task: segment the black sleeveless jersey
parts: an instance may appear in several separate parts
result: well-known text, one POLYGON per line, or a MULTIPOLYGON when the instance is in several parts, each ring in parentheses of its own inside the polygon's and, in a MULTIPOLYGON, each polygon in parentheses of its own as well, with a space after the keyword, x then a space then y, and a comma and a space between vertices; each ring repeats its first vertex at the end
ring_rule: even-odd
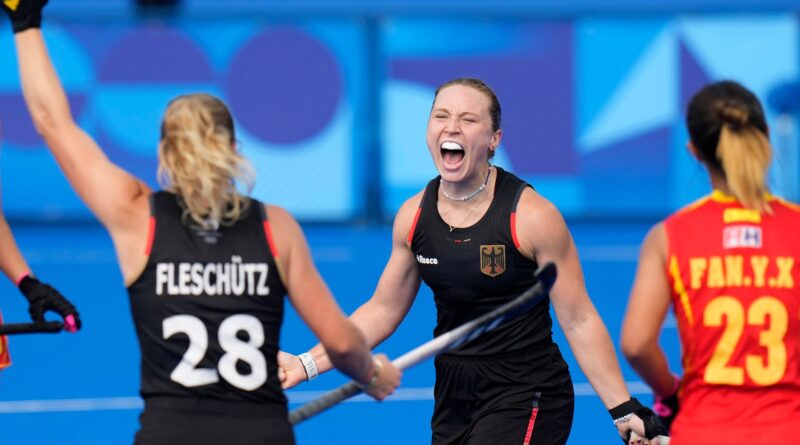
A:
MULTIPOLYGON (((524 189, 531 186, 497 166, 494 197, 485 215, 472 227, 451 229, 438 213, 437 204, 440 177, 435 178, 426 186, 409 239, 423 281, 432 289, 437 309, 437 324, 433 334, 437 336, 476 318, 509 301, 536 283, 533 276, 538 264, 520 253, 515 238, 514 222, 516 206, 524 189)), ((491 356, 509 353, 541 354, 546 355, 553 351, 557 352, 551 338, 552 321, 549 312, 549 299, 545 299, 527 314, 517 318, 446 354, 450 356, 491 356)))
POLYGON ((262 203, 253 199, 247 211, 235 224, 210 231, 189 227, 182 216, 183 209, 175 195, 162 191, 151 195, 149 258, 143 273, 128 289, 133 318, 141 350, 141 397, 167 396, 264 403, 287 404, 277 374, 277 355, 286 291, 277 271, 268 220, 262 203))

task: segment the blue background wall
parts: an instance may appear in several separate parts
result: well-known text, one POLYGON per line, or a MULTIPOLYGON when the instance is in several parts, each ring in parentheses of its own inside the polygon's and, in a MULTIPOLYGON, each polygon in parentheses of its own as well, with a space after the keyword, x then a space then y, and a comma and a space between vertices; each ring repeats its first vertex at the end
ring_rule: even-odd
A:
MULTIPOLYGON (((236 119, 240 147, 259 171, 254 196, 285 206, 303 221, 389 220, 401 203, 437 174, 424 143, 425 125, 435 86, 451 78, 465 75, 482 77, 497 90, 504 112, 504 139, 496 161, 526 179, 557 204, 568 217, 613 218, 657 218, 699 196, 709 188, 701 168, 686 152, 682 116, 688 98, 705 82, 725 78, 739 80, 765 99, 771 91, 798 76, 798 16, 776 10, 782 2, 764 3, 759 14, 664 13, 668 2, 633 2, 641 13, 580 15, 578 7, 600 8, 601 2, 563 2, 561 9, 545 2, 516 17, 508 15, 522 7, 515 2, 499 2, 494 17, 478 16, 480 2, 462 2, 457 17, 443 18, 448 2, 437 3, 439 9, 400 9, 401 2, 356 2, 324 7, 312 2, 226 3, 190 1, 177 17, 136 18, 128 1, 102 3, 75 1, 54 4, 45 29, 53 57, 68 91, 76 118, 93 134, 114 161, 155 185, 156 151, 161 114, 170 98, 181 93, 207 90, 228 102, 236 119)), ((0 121, 3 126, 3 205, 8 218, 29 220, 90 219, 88 212, 72 193, 32 127, 20 95, 9 27, 0 28, 0 121)), ((779 193, 796 198, 795 182, 781 181, 780 175, 772 180, 779 193)))
MULTIPOLYGON (((169 99, 180 93, 204 90, 226 99, 236 117, 240 147, 258 169, 255 196, 285 206, 303 221, 316 263, 345 310, 352 311, 371 294, 389 251, 389 220, 398 206, 436 173, 424 143, 425 124, 435 85, 454 76, 482 76, 497 90, 504 108, 504 141, 496 161, 530 181, 566 214, 580 253, 590 295, 616 340, 634 270, 638 246, 650 223, 709 190, 704 171, 686 152, 682 116, 687 98, 706 81, 730 77, 747 84, 763 99, 798 75, 798 1, 781 0, 548 0, 535 2, 515 0, 286 0, 186 0, 176 17, 142 14, 127 0, 54 0, 47 11, 45 33, 77 119, 96 137, 112 159, 154 185, 159 120, 169 99), (317 221, 346 224, 310 225, 317 221)), ((73 194, 32 127, 20 97, 10 28, 0 19, 0 107, 3 208, 32 267, 76 302, 86 324, 78 335, 12 337, 13 366, 0 375, 0 444, 130 444, 142 403, 138 396, 138 353, 125 295, 109 239, 73 194)), ((348 403, 297 427, 299 443, 415 444, 428 442, 433 368, 428 361, 408 372, 397 396, 381 405, 367 402, 348 403)), ((554 334, 570 364, 577 393, 575 421, 570 444, 617 443, 614 430, 556 326, 554 334)), ((770 107, 769 117, 778 154, 773 183, 782 194, 798 198, 797 148, 790 118, 779 118, 770 107)), ((395 357, 430 338, 435 318, 430 292, 423 288, 407 320, 380 350, 395 357)), ((282 334, 282 348, 297 353, 313 345, 314 337, 290 310, 282 334)), ((25 302, 7 281, 0 281, 0 302, 7 322, 27 319, 25 302)), ((289 393, 294 406, 344 381, 334 372, 289 393)), ((674 320, 669 319, 662 340, 675 370, 681 369, 674 320)), ((647 402, 649 391, 625 363, 622 370, 632 392, 647 402)))

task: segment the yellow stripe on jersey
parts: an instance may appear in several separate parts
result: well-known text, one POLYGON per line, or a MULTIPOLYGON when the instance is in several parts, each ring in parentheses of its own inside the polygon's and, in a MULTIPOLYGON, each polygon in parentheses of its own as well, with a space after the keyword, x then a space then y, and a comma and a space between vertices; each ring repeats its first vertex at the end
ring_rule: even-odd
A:
POLYGON ((736 199, 734 196, 728 195, 718 189, 714 189, 711 194, 709 198, 714 201, 720 203, 732 203, 736 201, 736 199))
POLYGON ((712 196, 706 196, 701 198, 700 198, 693 202, 681 208, 675 212, 677 214, 686 212, 694 209, 701 206, 710 200, 712 196))
POLYGON ((4 0, 3 2, 5 6, 7 6, 10 10, 15 11, 16 11, 18 7, 21 0, 4 0))
POLYGON ((792 210, 798 212, 800 212, 800 205, 790 202, 782 198, 778 197, 774 198, 776 200, 783 205, 792 210))
POLYGON ((684 310, 688 322, 690 326, 694 326, 694 319, 689 300, 689 297, 684 284, 680 275, 680 271, 676 257, 672 256, 670 259, 669 269, 674 281, 674 291, 679 296, 681 304, 684 310))

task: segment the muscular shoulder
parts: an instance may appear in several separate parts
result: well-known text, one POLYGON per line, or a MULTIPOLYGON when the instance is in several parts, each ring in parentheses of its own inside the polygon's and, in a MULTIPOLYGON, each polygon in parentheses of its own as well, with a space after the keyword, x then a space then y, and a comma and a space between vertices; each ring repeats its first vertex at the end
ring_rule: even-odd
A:
POLYGON ((396 214, 393 227, 393 241, 405 243, 410 231, 414 225, 424 192, 424 190, 422 190, 404 202, 396 214))
POLYGON ((666 246, 668 237, 665 225, 663 221, 656 224, 650 228, 644 240, 643 245, 647 245, 666 246))
POLYGON ((273 228, 287 226, 296 226, 297 223, 293 216, 286 210, 279 206, 268 204, 263 204, 270 224, 273 228))
POLYGON ((264 204, 273 238, 276 244, 279 254, 285 254, 298 242, 304 242, 304 237, 301 228, 293 216, 288 211, 281 207, 273 205, 264 204))
POLYGON ((531 188, 525 188, 517 205, 516 220, 516 232, 522 253, 533 258, 538 251, 555 247, 567 243, 571 243, 571 238, 565 222, 560 212, 555 205, 531 188))

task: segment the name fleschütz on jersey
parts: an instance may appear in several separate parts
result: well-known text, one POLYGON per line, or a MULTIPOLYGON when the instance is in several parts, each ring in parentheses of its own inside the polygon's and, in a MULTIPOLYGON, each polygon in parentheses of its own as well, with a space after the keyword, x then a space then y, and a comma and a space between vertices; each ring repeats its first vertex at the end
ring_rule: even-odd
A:
POLYGON ((417 253, 416 258, 418 262, 418 263, 423 264, 438 265, 438 259, 436 258, 427 258, 417 253))
POLYGON ((247 295, 269 295, 270 290, 267 281, 270 266, 266 263, 243 263, 241 257, 234 255, 229 263, 201 263, 197 262, 165 263, 156 263, 156 295, 232 295, 236 296, 247 295))

